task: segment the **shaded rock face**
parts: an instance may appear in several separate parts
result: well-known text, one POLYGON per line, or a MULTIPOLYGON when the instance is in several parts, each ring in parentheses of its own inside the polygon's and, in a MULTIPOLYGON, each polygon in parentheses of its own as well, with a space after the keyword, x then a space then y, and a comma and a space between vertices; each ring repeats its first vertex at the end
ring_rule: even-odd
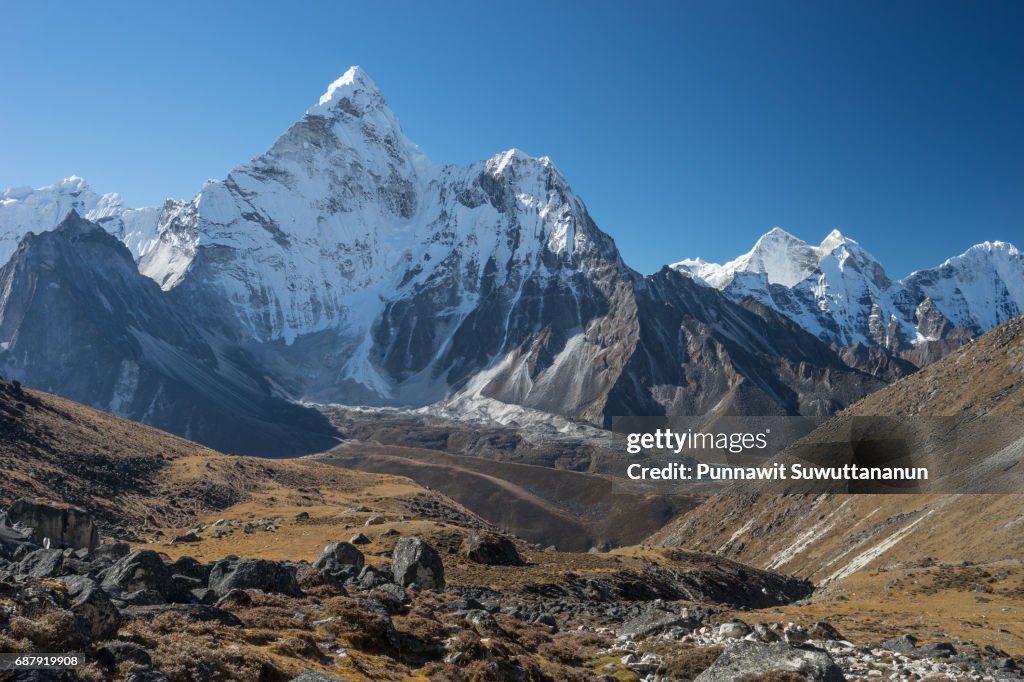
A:
POLYGON ((443 590, 445 586, 444 568, 440 556, 435 549, 418 538, 404 537, 397 542, 392 553, 392 568, 395 582, 401 586, 406 587, 414 584, 421 589, 443 590))
POLYGON ((0 374, 115 414, 142 421, 225 451, 262 455, 291 454, 321 450, 333 443, 333 431, 319 414, 275 397, 263 374, 246 355, 190 321, 187 307, 176 303, 151 280, 140 274, 126 247, 100 227, 71 212, 54 231, 25 237, 12 257, 0 270, 0 374))
POLYGON ((525 564, 514 543, 505 536, 473 529, 463 542, 461 550, 465 557, 474 562, 488 565, 521 566, 525 564))
POLYGON ((92 517, 82 509, 68 505, 54 504, 22 498, 14 503, 7 512, 9 519, 32 530, 32 537, 39 545, 47 545, 52 548, 67 548, 93 550, 99 545, 98 530, 92 517))
POLYGON ((745 676, 765 675, 775 672, 786 672, 800 674, 809 682, 843 682, 846 678, 827 652, 809 647, 793 647, 783 642, 768 644, 746 641, 738 641, 730 644, 714 663, 696 678, 695 682, 732 682, 745 676))
POLYGON ((210 571, 209 580, 209 588, 215 591, 217 595, 224 596, 234 589, 256 589, 268 592, 296 596, 301 594, 297 581, 295 567, 262 559, 239 559, 221 561, 215 564, 210 571))
POLYGON ((709 287, 704 287, 669 267, 637 283, 636 303, 639 332, 636 349, 629 356, 614 387, 610 391, 604 411, 605 426, 610 426, 612 417, 620 415, 668 415, 711 416, 719 412, 746 415, 829 415, 884 385, 883 381, 847 365, 824 343, 779 313, 752 300, 736 304, 709 287))

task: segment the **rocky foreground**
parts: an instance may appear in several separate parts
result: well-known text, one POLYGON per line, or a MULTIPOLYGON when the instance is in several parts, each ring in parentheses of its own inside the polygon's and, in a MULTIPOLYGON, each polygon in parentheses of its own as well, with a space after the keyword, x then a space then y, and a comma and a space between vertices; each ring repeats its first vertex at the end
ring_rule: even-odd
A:
MULTIPOLYGON (((377 548, 390 540, 390 551, 363 552, 356 544, 370 542, 364 534, 325 546, 312 563, 232 556, 204 563, 181 553, 176 559, 152 549, 115 541, 100 545, 92 519, 81 510, 24 500, 11 506, 0 526, 0 650, 10 652, 86 652, 89 663, 73 672, 11 672, 6 679, 165 680, 315 680, 404 679, 459 680, 738 680, 949 679, 1004 680, 1024 679, 1010 655, 965 641, 920 643, 908 635, 868 645, 850 643, 829 623, 746 623, 735 616, 747 609, 782 605, 809 596, 812 586, 805 581, 734 565, 701 571, 665 556, 635 564, 621 557, 566 554, 564 572, 539 574, 529 547, 493 531, 460 528, 428 540, 404 535, 372 515, 367 520, 377 548)), ((167 548, 199 547, 205 537, 274 532, 274 528, 234 530, 223 521, 182 533, 167 548)), ((351 509, 352 516, 362 519, 370 509, 351 509)))

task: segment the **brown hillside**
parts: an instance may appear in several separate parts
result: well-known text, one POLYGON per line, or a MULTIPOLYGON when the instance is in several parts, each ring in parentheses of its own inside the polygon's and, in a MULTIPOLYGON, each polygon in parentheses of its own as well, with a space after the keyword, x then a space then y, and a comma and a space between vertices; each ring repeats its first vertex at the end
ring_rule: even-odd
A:
POLYGON ((425 490, 408 480, 385 475, 348 471, 307 460, 277 460, 225 455, 173 435, 45 393, 24 389, 19 384, 0 381, 0 506, 5 506, 26 495, 74 504, 94 513, 106 532, 121 535, 120 527, 133 535, 154 528, 193 524, 203 515, 262 498, 293 499, 299 507, 324 502, 327 495, 335 505, 345 505, 375 491, 405 501, 411 512, 414 498, 425 498, 468 518, 476 518, 442 496, 425 490))
MULTIPOLYGON (((652 543, 718 553, 741 561, 807 576, 819 584, 831 582, 860 570, 930 557, 943 562, 1024 560, 1024 515, 1018 495, 843 495, 793 496, 723 494, 715 497, 652 536, 652 543)), ((987 333, 941 361, 862 400, 821 428, 827 429, 852 416, 905 415, 942 416, 1024 416, 1024 318, 1017 318, 987 333)), ((1021 459, 1019 441, 1000 457, 1021 459)), ((970 448, 973 443, 961 443, 959 449, 970 448)), ((1010 465, 1009 476, 1019 466, 1010 465)))

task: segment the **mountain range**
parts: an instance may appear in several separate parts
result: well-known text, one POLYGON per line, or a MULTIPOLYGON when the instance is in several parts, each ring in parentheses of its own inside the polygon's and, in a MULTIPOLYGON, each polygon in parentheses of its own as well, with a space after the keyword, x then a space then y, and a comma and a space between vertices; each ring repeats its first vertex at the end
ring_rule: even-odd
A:
POLYGON ((882 265, 858 243, 834 229, 818 246, 810 245, 776 227, 759 239, 752 250, 725 264, 708 263, 700 259, 686 259, 670 266, 689 275, 696 281, 720 291, 733 300, 754 299, 792 319, 833 347, 877 346, 923 364, 942 356, 954 345, 1024 313, 1024 256, 1014 245, 1003 242, 983 242, 933 268, 917 271, 901 280, 890 279, 882 265))
POLYGON ((168 200, 161 208, 128 209, 117 194, 98 195, 78 177, 38 190, 7 190, 0 205, 0 368, 5 376, 226 450, 273 454, 320 451, 338 435, 308 403, 441 408, 513 424, 559 416, 603 427, 622 414, 831 414, 1024 310, 1024 257, 1008 243, 984 243, 936 268, 894 282, 860 245, 836 232, 814 248, 779 230, 768 232, 749 253, 723 266, 687 259, 647 277, 630 268, 552 162, 513 149, 466 167, 436 164, 408 139, 374 82, 356 66, 330 85, 326 93, 264 153, 203 187, 191 201, 168 200))

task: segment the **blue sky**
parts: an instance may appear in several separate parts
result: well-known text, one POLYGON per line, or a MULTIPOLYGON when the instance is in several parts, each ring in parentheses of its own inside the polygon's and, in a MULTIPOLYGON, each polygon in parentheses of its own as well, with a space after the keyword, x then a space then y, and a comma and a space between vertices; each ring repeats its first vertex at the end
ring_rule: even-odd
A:
POLYGON ((437 161, 465 164, 513 146, 552 158, 587 204, 600 226, 615 237, 627 262, 645 273, 685 256, 724 261, 748 249, 759 235, 776 225, 815 243, 836 226, 882 259, 893 277, 932 265, 985 238, 1024 242, 1024 2, 726 0, 722 2, 365 2, 61 2, 5 0, 0 6, 0 186, 48 184, 71 173, 83 176, 99 191, 119 191, 131 205, 154 205, 167 196, 190 198, 207 178, 221 178, 235 165, 261 152, 351 64, 360 64, 376 80, 409 135, 437 161))

